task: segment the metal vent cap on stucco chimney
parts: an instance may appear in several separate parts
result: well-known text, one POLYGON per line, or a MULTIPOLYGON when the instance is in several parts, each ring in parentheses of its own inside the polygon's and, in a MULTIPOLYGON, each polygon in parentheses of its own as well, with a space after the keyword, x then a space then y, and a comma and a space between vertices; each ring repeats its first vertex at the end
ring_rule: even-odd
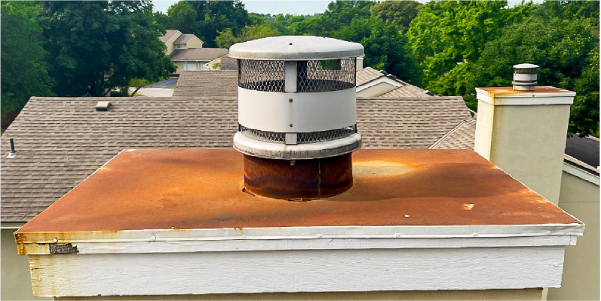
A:
POLYGON ((357 57, 363 56, 363 45, 331 38, 312 36, 280 36, 259 39, 233 45, 229 50, 229 56, 238 59, 238 117, 239 129, 233 140, 234 148, 245 155, 245 187, 254 193, 281 198, 302 198, 330 196, 352 187, 351 153, 361 147, 362 140, 356 126, 356 77, 357 57))
POLYGON ((537 74, 539 66, 537 65, 526 63, 522 63, 524 64, 513 65, 514 71, 512 85, 513 83, 513 89, 519 91, 534 91, 537 83, 537 74))

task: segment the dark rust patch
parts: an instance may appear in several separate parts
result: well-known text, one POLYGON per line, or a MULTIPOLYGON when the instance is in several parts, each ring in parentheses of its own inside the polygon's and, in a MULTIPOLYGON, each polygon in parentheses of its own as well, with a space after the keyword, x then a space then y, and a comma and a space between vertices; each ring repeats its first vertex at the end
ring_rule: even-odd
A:
POLYGON ((350 153, 345 155, 321 159, 292 161, 268 159, 244 155, 244 185, 249 191, 263 196, 281 199, 301 200, 319 198, 324 198, 336 195, 349 189, 353 185, 352 170, 352 158, 350 153))

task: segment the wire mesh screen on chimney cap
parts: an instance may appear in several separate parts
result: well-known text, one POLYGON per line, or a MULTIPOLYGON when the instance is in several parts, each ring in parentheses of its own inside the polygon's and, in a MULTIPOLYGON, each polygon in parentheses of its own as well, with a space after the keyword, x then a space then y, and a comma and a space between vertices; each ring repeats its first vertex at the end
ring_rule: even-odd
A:
MULTIPOLYGON (((338 129, 314 132, 307 132, 297 133, 297 139, 296 144, 301 144, 328 141, 339 139, 349 136, 357 132, 356 126, 338 129)), ((275 132, 263 131, 249 128, 239 125, 239 131, 244 135, 252 139, 266 142, 284 144, 286 141, 286 133, 280 132, 275 132)))
MULTIPOLYGON (((350 58, 319 60, 297 61, 297 92, 324 92, 341 90, 355 87, 356 79, 356 58, 350 58)), ((281 60, 251 60, 239 59, 239 71, 238 75, 239 87, 247 89, 268 92, 284 92, 285 84, 285 61, 281 60)))

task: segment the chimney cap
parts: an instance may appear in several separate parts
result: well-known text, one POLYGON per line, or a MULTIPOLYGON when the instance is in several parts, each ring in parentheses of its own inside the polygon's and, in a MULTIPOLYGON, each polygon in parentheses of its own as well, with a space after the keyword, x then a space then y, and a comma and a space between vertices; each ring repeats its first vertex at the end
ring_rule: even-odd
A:
POLYGON ((236 44, 230 47, 229 52, 230 57, 239 59, 262 60, 273 60, 296 61, 336 59, 350 57, 358 57, 364 55, 364 47, 359 43, 355 43, 331 38, 314 36, 279 36, 277 37, 269 37, 236 44))
POLYGON ((519 71, 527 71, 522 73, 536 73, 539 66, 534 64, 526 63, 521 63, 523 64, 518 64, 513 66, 513 67, 516 72, 520 73, 519 71))

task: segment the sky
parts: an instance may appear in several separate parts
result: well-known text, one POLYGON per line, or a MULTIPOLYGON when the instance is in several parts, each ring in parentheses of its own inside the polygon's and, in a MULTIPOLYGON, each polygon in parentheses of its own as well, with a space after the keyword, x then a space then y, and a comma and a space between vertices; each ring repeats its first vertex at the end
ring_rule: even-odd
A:
MULTIPOLYGON (((322 13, 326 10, 328 3, 333 0, 311 0, 307 1, 289 0, 274 0, 270 1, 260 0, 242 0, 246 7, 247 11, 256 13, 271 14, 285 13, 300 15, 307 14, 322 13)), ((154 0, 155 11, 160 11, 166 13, 169 6, 177 2, 177 0, 154 0)), ((509 0, 509 5, 512 6, 521 2, 520 0, 509 0)), ((423 3, 428 2, 428 0, 417 0, 423 3)), ((538 3, 542 2, 542 0, 536 0, 532 2, 538 3)))

